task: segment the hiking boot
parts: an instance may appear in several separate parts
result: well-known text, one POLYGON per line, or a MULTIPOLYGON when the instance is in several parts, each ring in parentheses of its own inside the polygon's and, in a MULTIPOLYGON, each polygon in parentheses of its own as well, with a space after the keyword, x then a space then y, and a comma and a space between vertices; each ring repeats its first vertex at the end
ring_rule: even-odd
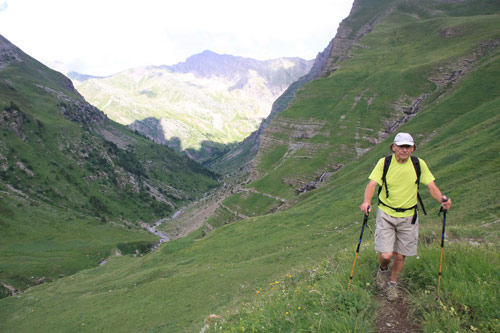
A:
POLYGON ((382 290, 386 288, 389 281, 389 269, 383 270, 379 267, 376 278, 376 285, 382 290))
POLYGON ((387 285, 386 293, 388 301, 392 302, 393 301, 397 300, 399 296, 397 288, 397 283, 393 283, 392 281, 390 282, 388 282, 387 285))

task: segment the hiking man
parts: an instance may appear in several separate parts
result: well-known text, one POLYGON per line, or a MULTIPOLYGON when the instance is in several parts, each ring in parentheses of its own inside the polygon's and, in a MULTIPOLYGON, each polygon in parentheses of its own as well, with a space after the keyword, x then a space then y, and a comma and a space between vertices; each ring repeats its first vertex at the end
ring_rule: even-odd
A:
POLYGON ((359 208, 367 215, 371 210, 371 201, 377 185, 380 185, 378 196, 379 202, 376 220, 375 243, 375 250, 380 253, 379 258, 380 263, 377 274, 376 283, 379 288, 386 291, 388 299, 392 301, 398 298, 397 283, 403 269, 405 257, 417 255, 418 230, 417 203, 419 182, 426 185, 434 199, 441 204, 442 208, 448 210, 451 206, 451 200, 443 195, 435 183, 435 179, 424 161, 412 156, 416 148, 414 141, 411 135, 407 133, 398 133, 390 147, 393 154, 379 160, 369 177, 369 182, 365 189, 364 200, 359 208), (393 258, 392 268, 390 274, 388 267, 393 258))

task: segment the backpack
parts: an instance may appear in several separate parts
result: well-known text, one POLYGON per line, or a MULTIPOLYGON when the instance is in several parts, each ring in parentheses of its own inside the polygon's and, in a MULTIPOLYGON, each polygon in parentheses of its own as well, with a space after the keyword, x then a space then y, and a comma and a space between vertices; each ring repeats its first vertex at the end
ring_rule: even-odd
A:
MULTIPOLYGON (((413 217, 412 224, 416 224, 417 213, 418 209, 418 205, 408 208, 396 208, 389 206, 380 200, 380 194, 383 186, 385 186, 386 194, 386 198, 390 197, 387 185, 386 177, 390 164, 392 160, 392 154, 385 157, 382 178, 382 184, 383 185, 379 186, 378 193, 379 204, 381 204, 394 210, 398 212, 403 212, 411 209, 415 209, 415 213, 413 217)), ((423 212, 427 215, 426 211, 419 193, 419 189, 421 172, 420 164, 418 158, 414 156, 411 156, 411 160, 415 170, 417 177, 416 181, 417 187, 417 197, 423 212)))

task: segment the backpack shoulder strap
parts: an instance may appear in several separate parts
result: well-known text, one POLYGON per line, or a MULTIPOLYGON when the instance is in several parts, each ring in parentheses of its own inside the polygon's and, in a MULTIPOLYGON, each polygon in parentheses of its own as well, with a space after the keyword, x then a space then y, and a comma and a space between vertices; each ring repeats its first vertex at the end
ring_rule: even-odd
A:
POLYGON ((427 215, 424 205, 418 190, 419 190, 420 178, 421 174, 421 170, 420 163, 418 157, 414 156, 411 156, 411 159, 416 172, 417 178, 415 183, 417 184, 417 197, 423 212, 424 212, 425 215, 427 215))
POLYGON ((414 166, 417 177, 416 184, 419 185, 420 181, 421 172, 420 163, 418 157, 415 156, 411 156, 411 158, 413 165, 414 166))
MULTIPOLYGON (((384 164, 382 178, 382 186, 385 186, 386 194, 386 198, 388 198, 389 194, 386 178, 387 173, 392 160, 392 154, 387 156, 386 156, 384 160, 384 164)), ((382 187, 379 187, 379 194, 380 194, 382 187)))

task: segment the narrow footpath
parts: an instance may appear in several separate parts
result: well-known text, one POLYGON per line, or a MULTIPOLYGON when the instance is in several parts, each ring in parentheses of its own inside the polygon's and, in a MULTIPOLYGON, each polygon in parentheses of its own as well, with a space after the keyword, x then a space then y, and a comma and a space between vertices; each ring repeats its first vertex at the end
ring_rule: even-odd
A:
POLYGON ((380 294, 374 297, 379 305, 375 328, 375 332, 385 333, 396 332, 410 333, 417 332, 421 332, 421 330, 417 325, 410 322, 410 309, 407 291, 400 288, 400 296, 395 302, 389 302, 385 296, 386 295, 380 294))

